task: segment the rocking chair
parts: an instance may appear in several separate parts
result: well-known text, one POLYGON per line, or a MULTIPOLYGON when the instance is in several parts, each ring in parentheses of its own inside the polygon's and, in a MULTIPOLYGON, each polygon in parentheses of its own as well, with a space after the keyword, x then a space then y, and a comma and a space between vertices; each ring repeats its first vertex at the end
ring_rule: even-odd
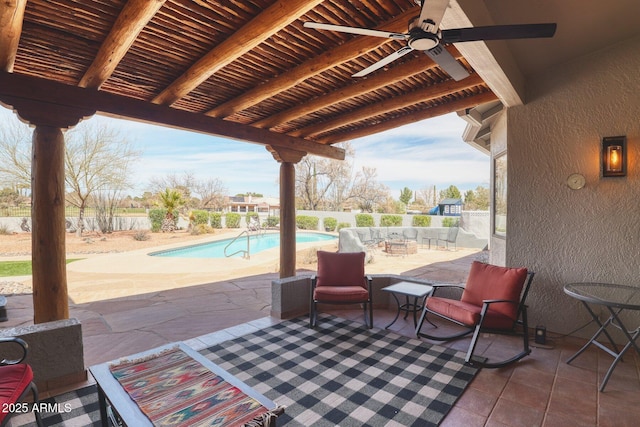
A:
POLYGON ((525 302, 534 274, 525 268, 509 268, 496 266, 473 261, 465 288, 454 285, 433 285, 434 289, 432 295, 428 297, 416 330, 416 336, 438 341, 449 341, 473 334, 465 359, 466 364, 482 367, 495 368, 503 367, 530 354, 527 315, 525 302), (485 358, 473 356, 481 332, 489 332, 501 334, 521 334, 515 330, 520 325, 522 326, 523 350, 511 358, 497 362, 490 362, 485 358), (424 321, 429 313, 463 327, 463 330, 447 335, 437 335, 421 332, 424 321), (454 288, 463 289, 460 300, 436 296, 438 292, 446 288, 454 288))

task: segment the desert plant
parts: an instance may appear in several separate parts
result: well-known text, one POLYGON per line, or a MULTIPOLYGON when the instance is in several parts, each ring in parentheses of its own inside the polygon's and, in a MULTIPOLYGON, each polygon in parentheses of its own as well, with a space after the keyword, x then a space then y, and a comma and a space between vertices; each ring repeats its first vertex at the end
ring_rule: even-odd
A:
POLYGON ((380 226, 382 227, 397 226, 401 226, 402 224, 402 216, 398 215, 382 215, 380 221, 380 226))
POLYGON ((414 215, 412 221, 412 225, 416 227, 429 227, 431 224, 431 217, 427 215, 414 215))
POLYGON ((230 212, 225 215, 225 224, 226 228, 239 228, 240 226, 241 215, 237 213, 230 212))
POLYGON ((357 214, 355 215, 356 223, 356 227, 371 227, 375 226, 375 224, 373 216, 369 214, 357 214))
POLYGON ((259 215, 257 212, 247 212, 245 219, 246 223, 249 224, 252 218, 255 218, 255 222, 259 224, 260 220, 259 215))
POLYGON ((342 222, 337 225, 337 231, 339 231, 343 228, 350 228, 351 226, 351 224, 350 223, 342 222))
POLYGON ((192 228, 190 233, 193 235, 197 235, 213 233, 215 231, 212 227, 207 224, 197 224, 192 228))
POLYGON ((172 232, 176 229, 178 217, 175 213, 184 202, 182 198, 182 194, 177 190, 166 188, 165 191, 158 194, 161 204, 166 210, 165 217, 162 222, 161 229, 164 232, 172 232))
POLYGON ((133 239, 137 241, 145 241, 150 240, 151 236, 149 234, 147 230, 139 230, 133 235, 133 239))
POLYGON ((8 225, 4 224, 0 224, 0 235, 10 235, 11 233, 11 231, 9 229, 8 225))
POLYGON ((335 230, 337 225, 337 221, 335 218, 331 217, 325 217, 323 220, 323 224, 325 231, 333 231, 335 230))
POLYGON ((317 230, 318 228, 319 218, 314 216, 298 215, 296 218, 296 224, 299 229, 308 230, 317 230))

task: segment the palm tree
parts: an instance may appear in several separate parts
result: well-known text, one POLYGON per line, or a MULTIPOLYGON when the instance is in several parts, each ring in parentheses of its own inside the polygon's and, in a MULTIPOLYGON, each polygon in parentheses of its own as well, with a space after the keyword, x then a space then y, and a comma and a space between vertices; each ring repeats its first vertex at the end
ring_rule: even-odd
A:
POLYGON ((171 232, 175 231, 176 225, 176 219, 174 213, 184 202, 179 191, 172 189, 166 188, 164 192, 159 193, 159 196, 162 207, 167 210, 161 229, 164 232, 171 232))

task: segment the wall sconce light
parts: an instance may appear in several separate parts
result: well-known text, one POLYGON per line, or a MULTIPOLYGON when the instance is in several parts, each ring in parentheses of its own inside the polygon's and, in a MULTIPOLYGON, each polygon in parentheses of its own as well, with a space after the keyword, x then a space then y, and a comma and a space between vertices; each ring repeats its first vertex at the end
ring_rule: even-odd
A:
POLYGON ((602 151, 601 155, 602 159, 602 177, 617 177, 626 176, 627 169, 626 146, 626 136, 617 136, 615 137, 604 137, 602 140, 602 151))

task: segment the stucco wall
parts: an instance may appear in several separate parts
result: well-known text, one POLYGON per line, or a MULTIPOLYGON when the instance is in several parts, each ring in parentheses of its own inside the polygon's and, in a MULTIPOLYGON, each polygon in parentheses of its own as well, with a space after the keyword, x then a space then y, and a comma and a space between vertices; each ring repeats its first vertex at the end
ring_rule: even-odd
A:
MULTIPOLYGON (((507 110, 508 130, 508 234, 505 251, 506 265, 524 265, 536 271, 530 298, 530 325, 545 324, 549 330, 564 333, 570 332, 590 319, 581 304, 565 295, 562 288, 565 283, 583 281, 605 281, 640 286, 640 75, 640 37, 553 69, 527 80, 527 104, 507 110), (627 178, 600 178, 599 156, 602 136, 626 135, 629 157, 627 178), (566 184, 566 178, 572 173, 582 173, 586 178, 586 186, 580 190, 571 190, 566 184)), ((580 334, 592 333, 594 329, 590 327, 580 334)))

